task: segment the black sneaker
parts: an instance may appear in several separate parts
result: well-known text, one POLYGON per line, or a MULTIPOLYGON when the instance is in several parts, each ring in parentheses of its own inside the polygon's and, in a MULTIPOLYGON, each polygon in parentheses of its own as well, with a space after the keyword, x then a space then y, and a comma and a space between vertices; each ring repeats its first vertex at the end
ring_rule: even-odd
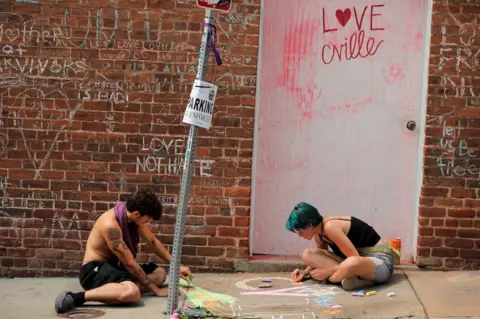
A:
POLYGON ((55 300, 55 309, 58 314, 65 313, 70 311, 75 308, 74 307, 74 301, 71 292, 64 291, 57 296, 55 300))

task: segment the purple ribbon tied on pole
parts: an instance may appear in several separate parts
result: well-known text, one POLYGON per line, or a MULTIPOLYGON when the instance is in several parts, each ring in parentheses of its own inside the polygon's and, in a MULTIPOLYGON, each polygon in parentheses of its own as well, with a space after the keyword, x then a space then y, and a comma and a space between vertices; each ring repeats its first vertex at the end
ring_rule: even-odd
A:
POLYGON ((222 65, 222 63, 223 63, 220 55, 215 45, 216 31, 216 26, 209 23, 205 23, 204 26, 206 26, 209 28, 208 31, 208 44, 213 52, 214 53, 217 64, 218 65, 222 65))

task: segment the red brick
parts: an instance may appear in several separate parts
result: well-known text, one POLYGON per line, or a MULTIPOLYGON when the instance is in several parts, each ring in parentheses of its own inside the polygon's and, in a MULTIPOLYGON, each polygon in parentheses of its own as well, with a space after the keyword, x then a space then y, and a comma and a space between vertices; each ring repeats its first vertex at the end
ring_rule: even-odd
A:
POLYGON ((423 257, 429 257, 431 253, 431 249, 429 248, 418 248, 417 252, 418 256, 423 257))
MULTIPOLYGON (((83 258, 83 253, 79 251, 70 251, 66 250, 68 251, 63 252, 63 258, 65 260, 72 260, 81 261, 83 258)), ((62 258, 54 258, 57 259, 62 259, 62 258)))
POLYGON ((192 194, 192 195, 199 196, 222 196, 223 192, 222 193, 222 189, 218 188, 206 187, 194 187, 192 194))
POLYGON ((35 256, 35 252, 33 249, 19 248, 11 248, 9 249, 8 250, 8 256, 15 257, 31 257, 35 256))
MULTIPOLYGON (((65 236, 65 231, 61 229, 41 228, 43 229, 38 229, 37 233, 37 237, 40 238, 48 238, 53 239, 64 238, 65 236)), ((53 219, 52 221, 51 219, 47 221, 47 226, 50 227, 58 227, 56 226, 60 224, 60 222, 55 222, 55 225, 53 225, 53 219)), ((67 225, 72 225, 74 224, 69 221, 65 221, 67 225)))
POLYGON ((435 257, 456 257, 459 255, 459 251, 458 249, 448 248, 432 248, 432 256, 435 257))
POLYGON ((473 224, 474 226, 473 220, 469 219, 467 220, 459 220, 459 226, 462 227, 473 227, 473 224))
POLYGON ((216 229, 215 227, 211 226, 186 226, 185 229, 185 234, 188 235, 211 235, 211 236, 215 235, 216 229))
POLYGON ((245 228, 245 229, 240 228, 228 227, 219 227, 218 232, 218 233, 220 236, 231 237, 248 237, 249 233, 249 230, 245 228))
POLYGON ((226 256, 226 257, 233 258, 239 258, 243 259, 248 257, 249 255, 249 250, 246 248, 241 248, 227 247, 226 256))
POLYGON ((430 219, 426 218, 419 217, 418 220, 420 226, 429 226, 430 224, 430 219))
POLYGON ((51 269, 56 268, 56 261, 54 260, 50 260, 46 259, 48 260, 43 260, 42 267, 45 268, 49 268, 51 269))
POLYGON ((420 206, 430 207, 434 206, 435 200, 435 198, 430 197, 426 197, 422 196, 420 199, 420 206))
POLYGON ((13 225, 15 221, 13 218, 4 217, 0 217, 0 227, 9 227, 13 225))
POLYGON ((234 225, 240 227, 248 227, 250 224, 250 218, 248 217, 242 217, 238 216, 234 218, 234 225))
POLYGON ((474 218, 476 213, 475 210, 469 209, 461 209, 449 208, 448 211, 448 216, 456 218, 474 218))
POLYGON ((14 261, 14 266, 19 268, 23 268, 28 266, 28 259, 24 258, 15 258, 14 261))
MULTIPOLYGON (((4 238, 0 237, 0 246, 7 247, 5 248, 14 247, 20 247, 22 243, 21 240, 22 239, 12 238, 4 238)), ((26 247, 28 246, 23 246, 26 247)))
POLYGON ((464 259, 454 258, 446 258, 445 261, 445 266, 448 268, 463 268, 464 264, 465 264, 465 260, 464 259))
POLYGON ((199 247, 197 248, 198 252, 198 255, 204 256, 208 256, 217 257, 224 256, 225 252, 225 248, 223 247, 199 247))
POLYGON ((209 216, 205 218, 206 225, 222 225, 231 226, 233 225, 232 218, 233 217, 215 216, 209 216))
POLYGON ((232 197, 250 197, 251 193, 251 188, 226 188, 225 191, 225 196, 232 197))
POLYGON ((418 242, 419 247, 440 247, 442 244, 442 240, 441 238, 431 237, 419 237, 418 242))
POLYGON ((30 170, 10 169, 9 172, 9 178, 28 179, 33 179, 35 176, 35 172, 34 170, 30 170))
POLYGON ((233 238, 215 237, 212 237, 208 238, 208 246, 234 246, 235 244, 235 242, 233 238))
POLYGON ((181 262, 186 265, 197 266, 201 266, 206 264, 206 258, 202 256, 203 257, 197 256, 182 256, 181 258, 181 262))
POLYGON ((450 196, 451 196, 455 198, 475 198, 476 196, 475 190, 471 189, 465 189, 453 188, 455 189, 451 189, 450 196))
POLYGON ((480 238, 480 229, 459 229, 458 232, 458 236, 464 238, 480 238))
POLYGON ((18 160, 10 159, 1 159, 0 162, 0 167, 5 168, 22 168, 22 162, 18 160))
MULTIPOLYGON (((195 256, 197 255, 197 247, 191 246, 183 246, 182 251, 182 255, 195 256)), ((148 254, 139 254, 139 258, 145 260, 140 262, 144 263, 147 262, 148 262, 149 256, 148 258, 148 254)), ((146 253, 153 253, 153 251, 149 250, 145 250, 146 253)))
POLYGON ((445 222, 445 226, 448 227, 457 227, 459 223, 459 221, 455 219, 446 219, 445 222))
POLYGON ((250 208, 238 207, 237 206, 234 210, 234 215, 237 216, 250 216, 250 208))
POLYGON ((234 264, 232 260, 230 260, 223 258, 215 258, 207 257, 207 266, 213 267, 216 268, 233 268, 234 264))
POLYGON ((480 200, 465 199, 465 207, 472 208, 480 208, 480 200))
MULTIPOLYGON (((462 13, 466 14, 475 15, 480 14, 480 6, 473 4, 463 4, 461 5, 462 9, 462 13)), ((459 13, 458 7, 460 6, 458 5, 450 4, 449 7, 453 9, 455 13, 459 13)))
POLYGON ((6 267, 10 267, 14 266, 14 259, 10 258, 1 258, 1 263, 0 261, 1 266, 6 267))
POLYGON ((473 248, 474 246, 474 240, 470 239, 449 238, 448 238, 446 238, 445 241, 445 247, 460 248, 473 248))
POLYGON ((445 217, 446 215, 446 209, 444 208, 440 208, 424 207, 420 207, 420 211, 419 215, 423 217, 445 217))
POLYGON ((435 236, 442 237, 455 237, 457 234, 457 229, 456 229, 439 228, 435 229, 435 236))
POLYGON ((419 230, 419 235, 422 236, 432 236, 434 233, 434 228, 428 227, 420 227, 419 230))
POLYGON ((461 250, 460 253, 460 258, 471 259, 480 259, 480 251, 479 249, 475 250, 470 249, 468 250, 461 250))
POLYGON ((443 220, 445 219, 432 219, 431 222, 431 226, 435 227, 438 226, 444 226, 445 221, 443 220))
POLYGON ((34 238, 36 239, 30 238, 27 238, 23 239, 23 246, 27 248, 45 248, 52 247, 52 240, 50 239, 46 239, 34 238))

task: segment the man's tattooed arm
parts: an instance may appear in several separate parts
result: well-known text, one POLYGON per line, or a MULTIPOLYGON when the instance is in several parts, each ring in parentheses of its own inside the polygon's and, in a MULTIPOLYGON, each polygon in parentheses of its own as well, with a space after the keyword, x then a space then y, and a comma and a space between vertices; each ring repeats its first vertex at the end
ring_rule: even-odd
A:
POLYGON ((106 229, 106 240, 107 244, 114 254, 115 254, 125 267, 133 276, 138 283, 147 288, 153 291, 158 288, 154 283, 149 280, 145 272, 135 260, 130 250, 123 240, 121 231, 118 226, 113 226, 106 229))

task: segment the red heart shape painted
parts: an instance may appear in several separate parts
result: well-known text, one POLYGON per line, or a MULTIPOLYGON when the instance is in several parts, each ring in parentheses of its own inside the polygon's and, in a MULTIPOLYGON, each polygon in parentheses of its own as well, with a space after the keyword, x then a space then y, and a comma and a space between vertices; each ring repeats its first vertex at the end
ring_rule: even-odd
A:
POLYGON ((345 26, 351 17, 351 10, 348 8, 344 10, 343 11, 339 9, 336 11, 336 15, 337 19, 342 26, 345 26))

